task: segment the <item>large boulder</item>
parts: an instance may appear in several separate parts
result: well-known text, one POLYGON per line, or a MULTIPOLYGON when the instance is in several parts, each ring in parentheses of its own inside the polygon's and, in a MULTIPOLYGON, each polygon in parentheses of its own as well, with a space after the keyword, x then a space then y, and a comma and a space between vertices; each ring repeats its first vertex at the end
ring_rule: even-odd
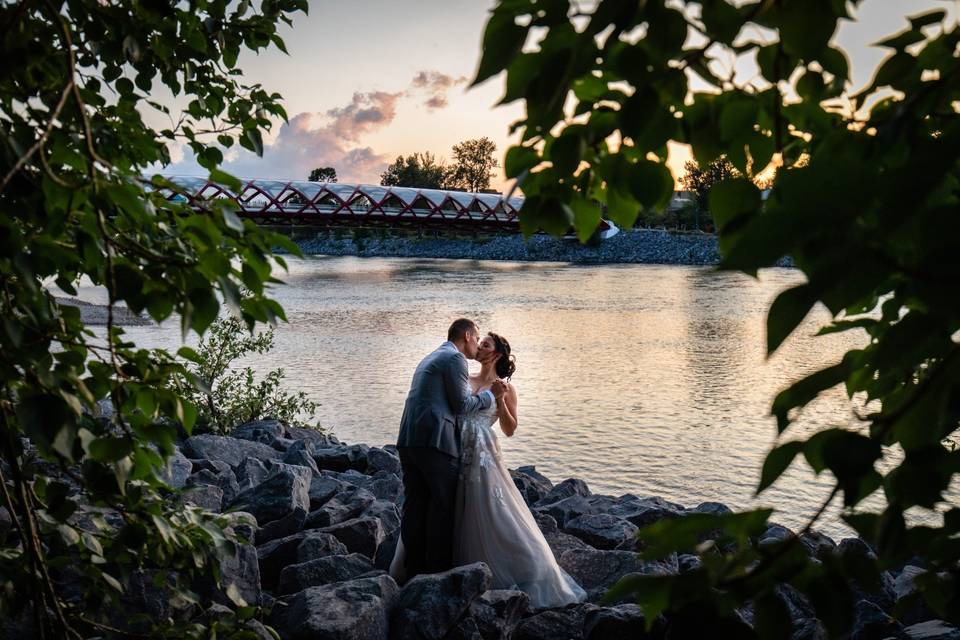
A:
POLYGON ((374 567, 370 559, 360 554, 350 554, 325 557, 287 566, 281 572, 277 589, 277 594, 291 594, 301 591, 306 588, 350 580, 374 571, 374 567))
POLYGON ((855 605, 853 629, 850 634, 850 640, 881 640, 887 638, 904 638, 903 626, 874 603, 864 600, 859 600, 855 605))
POLYGON ((314 456, 315 462, 320 469, 343 472, 349 470, 355 470, 359 472, 365 472, 368 466, 367 454, 370 449, 367 445, 358 444, 354 445, 337 445, 327 448, 317 449, 314 456))
MULTIPOLYGON (((869 601, 885 611, 892 610, 896 597, 893 579, 889 572, 883 571, 876 574, 872 580, 853 579, 850 585, 856 598, 869 601)), ((873 550, 861 538, 844 538, 837 546, 834 552, 841 557, 844 563, 849 566, 859 565, 864 566, 876 565, 877 557, 873 550)))
POLYGON ((590 549, 592 547, 577 537, 560 531, 556 521, 553 517, 545 514, 534 512, 534 517, 550 548, 555 558, 559 561, 560 556, 566 551, 570 549, 590 549))
POLYGON ((181 494, 180 499, 183 504, 191 504, 200 507, 208 512, 218 513, 222 511, 223 503, 223 490, 216 486, 200 484, 192 487, 187 487, 181 494))
POLYGON ((594 600, 600 597, 621 578, 629 574, 658 575, 675 575, 679 572, 675 555, 664 561, 644 561, 635 553, 624 551, 613 551, 589 549, 571 549, 561 555, 559 564, 587 592, 590 600, 594 600))
POLYGON ((189 437, 183 442, 183 453, 190 458, 198 458, 210 460, 219 460, 225 462, 235 469, 247 458, 255 458, 262 461, 273 460, 280 460, 282 454, 266 444, 230 437, 206 434, 189 437))
POLYGON ((261 527, 271 521, 278 520, 299 509, 305 512, 309 509, 309 489, 312 475, 309 469, 292 465, 279 465, 273 474, 261 483, 241 492, 232 503, 231 507, 252 513, 261 527))
POLYGON ((534 513, 539 513, 548 515, 554 518, 559 526, 563 529, 568 522, 582 515, 597 513, 596 509, 587 498, 579 495, 573 495, 545 505, 541 505, 534 508, 534 513))
POLYGON ((305 524, 306 528, 315 528, 326 527, 346 521, 358 516, 376 501, 376 497, 366 489, 355 487, 351 488, 333 496, 320 508, 309 513, 305 524))
POLYGON ((333 555, 345 555, 349 553, 348 549, 332 535, 314 530, 308 530, 258 546, 257 551, 262 588, 273 590, 276 586, 282 571, 287 566, 333 555))
POLYGON ((473 601, 470 607, 470 614, 474 620, 480 634, 485 640, 510 638, 519 622, 528 611, 530 602, 529 596, 525 592, 516 590, 489 590, 473 601))
POLYGON ((271 475, 272 472, 265 463, 255 458, 247 458, 236 467, 235 471, 235 475, 238 482, 239 490, 243 491, 258 485, 271 475))
POLYGON ((906 627, 904 631, 905 636, 911 640, 960 640, 960 629, 945 622, 938 619, 934 619, 914 624, 906 627))
POLYGON ((636 604, 628 603, 612 607, 603 607, 588 611, 584 617, 583 630, 583 639, 588 640, 644 640, 663 637, 663 629, 655 628, 648 633, 642 611, 636 604))
POLYGON ((630 494, 621 497, 608 513, 625 519, 640 528, 666 518, 674 518, 682 516, 685 510, 682 506, 665 500, 659 497, 640 498, 630 494))
POLYGON ((306 441, 291 441, 290 446, 285 450, 282 461, 287 464, 304 466, 310 469, 314 475, 319 474, 319 470, 313 458, 315 450, 312 444, 306 441))
POLYGON ((553 490, 554 486, 550 480, 536 470, 535 466, 521 466, 514 470, 510 470, 511 477, 529 507, 543 499, 553 490))
POLYGON ((269 624, 286 640, 387 640, 389 631, 389 611, 391 602, 397 592, 397 585, 387 574, 371 577, 308 588, 294 595, 277 601, 270 615, 269 624))
POLYGON ((374 500, 361 515, 365 517, 373 517, 378 518, 381 522, 385 535, 389 535, 399 528, 401 523, 401 513, 395 503, 384 500, 374 500))
POLYGON ((622 518, 608 514, 586 514, 577 517, 566 523, 564 531, 581 539, 588 544, 598 549, 612 550, 627 541, 635 538, 639 528, 630 522, 622 518))
POLYGON ((260 545, 275 539, 283 538, 296 533, 304 529, 307 516, 307 512, 302 508, 298 506, 295 509, 282 518, 268 522, 263 527, 258 530, 256 537, 257 544, 260 545))
POLYGON ((520 623, 512 636, 513 640, 578 640, 583 637, 582 632, 586 615, 596 607, 588 603, 557 610, 545 610, 527 618, 520 623))
POLYGON ((262 605, 261 594, 261 583, 257 548, 251 544, 235 544, 236 553, 232 555, 221 556, 219 561, 220 579, 220 584, 218 588, 212 575, 206 575, 199 580, 197 587, 198 591, 218 604, 230 606, 233 601, 227 594, 231 589, 245 601, 248 606, 258 606, 262 605))
POLYGON ((396 598, 391 619, 391 640, 440 640, 456 627, 459 620, 469 608, 474 600, 488 589, 493 578, 489 569, 483 562, 459 567, 443 573, 418 575, 407 582, 396 598))
POLYGON ((328 527, 317 529, 319 531, 331 534, 344 544, 351 553, 361 553, 371 559, 375 558, 378 547, 384 540, 386 536, 381 522, 378 518, 365 516, 348 520, 328 527))
POLYGON ((245 440, 257 442, 269 445, 273 439, 278 438, 287 437, 286 429, 282 423, 277 420, 271 419, 248 422, 235 427, 231 433, 231 437, 245 440))
POLYGON ((239 486, 234 472, 229 468, 218 473, 215 473, 205 469, 195 473, 189 476, 186 481, 185 486, 192 487, 202 485, 207 485, 216 486, 221 488, 223 504, 230 504, 236 497, 239 493, 239 486))
POLYGON ((572 496, 577 496, 586 497, 591 494, 587 485, 583 480, 576 478, 568 478, 555 486, 540 500, 537 502, 536 506, 542 506, 554 503, 572 496))
POLYGON ((379 471, 371 477, 369 482, 365 484, 365 488, 375 495, 380 500, 384 500, 397 503, 403 493, 403 486, 402 481, 397 474, 384 471, 379 471))
POLYGON ((314 449, 322 449, 341 444, 339 440, 334 436, 315 429, 288 426, 287 429, 287 437, 294 440, 305 441, 313 445, 314 449))
POLYGON ((399 475, 401 468, 399 456, 389 451, 380 448, 372 447, 367 452, 367 467, 364 471, 370 475, 380 472, 385 472, 399 475))
POLYGON ((315 511, 324 505, 330 500, 340 493, 348 490, 348 488, 353 486, 340 481, 337 477, 336 472, 323 471, 313 476, 309 490, 310 510, 315 511))
POLYGON ((193 471, 193 464, 181 451, 179 447, 175 447, 174 453, 168 460, 160 476, 166 484, 175 489, 180 489, 184 487, 188 478, 193 471))
POLYGON ((899 619, 906 625, 911 625, 928 620, 935 619, 937 616, 925 601, 915 582, 917 578, 927 573, 926 569, 913 565, 906 565, 895 579, 893 586, 897 608, 900 612, 899 619))

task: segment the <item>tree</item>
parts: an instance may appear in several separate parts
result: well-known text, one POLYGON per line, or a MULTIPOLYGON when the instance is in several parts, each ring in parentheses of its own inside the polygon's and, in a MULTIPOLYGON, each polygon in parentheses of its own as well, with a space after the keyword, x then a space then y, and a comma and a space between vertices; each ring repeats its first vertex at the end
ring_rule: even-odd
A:
POLYGON ((582 238, 599 223, 589 198, 604 200, 614 221, 629 227, 642 208, 663 209, 673 191, 673 178, 666 164, 668 141, 689 144, 701 165, 724 154, 743 176, 726 178, 710 190, 709 205, 719 230, 722 267, 752 274, 789 254, 806 281, 778 295, 767 316, 767 351, 773 354, 818 302, 835 316, 820 332, 861 331, 870 338, 829 367, 800 378, 771 401, 780 439, 765 459, 757 490, 762 493, 801 455, 815 473, 829 472, 836 482, 800 533, 807 533, 831 502, 842 497, 843 517, 877 553, 858 553, 854 547, 810 558, 797 537, 767 545, 757 544, 772 511, 764 509, 724 515, 701 514, 656 523, 641 531, 648 560, 678 552, 699 554, 700 566, 679 576, 635 576, 624 580, 615 591, 636 594, 649 625, 664 611, 678 636, 788 637, 792 630, 781 585, 788 583, 806 595, 829 635, 846 635, 853 621, 854 583, 867 590, 879 585, 879 572, 920 556, 928 569, 915 583, 926 604, 945 620, 960 622, 960 545, 960 509, 943 498, 960 467, 960 454, 953 445, 960 422, 960 303, 960 238, 952 232, 960 202, 959 147, 960 29, 941 8, 910 17, 908 28, 878 43, 889 52, 865 89, 852 92, 846 53, 830 44, 838 24, 859 1, 807 0, 621 3, 603 0, 588 11, 548 0, 501 1, 492 9, 475 84, 507 70, 505 103, 524 99, 526 116, 514 125, 522 140, 505 154, 506 177, 524 177, 525 203, 519 220, 526 235, 540 228, 560 234, 573 222, 582 238), (810 436, 788 437, 794 415, 823 391, 837 385, 869 402, 857 428, 828 427, 810 436), (743 85, 734 79, 734 61, 748 56, 757 63, 757 74, 743 85), (753 182, 772 162, 781 166, 765 199, 753 182), (753 627, 745 625, 736 608, 752 601, 753 627), (868 495, 878 495, 882 508, 863 506, 868 495), (760 42, 750 34, 774 34, 760 42), (919 524, 905 513, 925 515, 919 524))
POLYGON ((423 152, 405 156, 398 156, 395 162, 389 166, 381 176, 381 185, 420 188, 440 189, 444 187, 447 173, 447 168, 442 161, 438 162, 430 152, 423 152))
POLYGON ((454 165, 450 168, 445 185, 449 188, 462 188, 469 192, 478 192, 489 187, 493 169, 499 166, 494 156, 497 146, 488 137, 466 140, 453 146, 454 165))
MULTIPOLYGON (((175 390, 174 380, 199 381, 168 351, 139 349, 115 323, 113 309, 120 303, 159 322, 176 314, 184 332, 203 333, 225 305, 248 326, 285 318, 281 307, 267 295, 273 264, 284 265, 273 246, 299 252, 289 240, 240 219, 227 198, 196 203, 197 209, 166 199, 180 188, 159 175, 143 176, 148 167, 169 164, 168 142, 184 140, 214 181, 239 189, 239 181, 216 168, 223 158, 218 146, 239 145, 262 154, 262 131, 286 116, 278 95, 244 82, 236 63, 242 49, 285 48, 277 27, 307 7, 305 0, 274 0, 251 12, 250 3, 133 3, 55 0, 35 3, 4 3, 0 8, 5 69, 0 79, 0 365, 0 498, 13 519, 13 531, 0 545, 0 617, 18 617, 28 637, 116 636, 132 629, 124 615, 136 613, 136 595, 127 589, 136 575, 165 577, 166 596, 183 613, 210 602, 210 593, 195 590, 194 577, 219 578, 219 564, 239 543, 226 518, 179 504, 163 481, 178 432, 191 433, 198 409, 175 390), (102 338, 85 328, 76 308, 59 304, 49 286, 74 294, 81 277, 107 289, 109 318, 102 338), (169 114, 169 107, 148 98, 167 91, 187 106, 160 132, 146 125, 141 114, 151 109, 169 114), (117 412, 109 419, 93 419, 99 399, 109 398, 117 412)), ((225 585, 218 585, 241 609, 208 624, 195 617, 151 621, 144 632, 151 637, 224 635, 226 620, 242 621, 257 612, 225 585)), ((182 348, 181 357, 194 358, 192 349, 182 348)))
POLYGON ((312 170, 309 175, 308 181, 314 182, 335 183, 337 182, 337 174, 335 168, 331 167, 319 167, 312 170))

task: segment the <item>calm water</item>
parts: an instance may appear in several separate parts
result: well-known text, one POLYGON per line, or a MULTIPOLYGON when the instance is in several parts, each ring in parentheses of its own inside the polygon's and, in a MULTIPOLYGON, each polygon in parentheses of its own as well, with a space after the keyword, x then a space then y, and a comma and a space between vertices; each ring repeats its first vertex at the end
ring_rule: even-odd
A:
MULTIPOLYGON (((765 504, 778 508, 775 520, 795 527, 814 511, 830 488, 800 461, 778 486, 753 499, 763 455, 775 443, 775 423, 767 414, 774 394, 796 378, 834 360, 866 339, 864 334, 812 337, 829 315, 819 308, 770 361, 764 357, 766 308, 778 292, 801 281, 798 271, 771 268, 758 279, 696 267, 635 265, 573 266, 557 264, 397 259, 313 258, 293 261, 276 295, 291 321, 277 330, 275 351, 250 364, 261 370, 284 366, 290 389, 302 389, 321 404, 318 419, 344 441, 378 445, 394 441, 411 375, 419 360, 443 341, 448 323, 459 315, 475 318, 482 330, 494 330, 511 340, 518 366, 514 381, 519 393, 519 428, 514 438, 500 438, 509 465, 533 464, 556 482, 572 475, 585 479, 594 492, 661 496, 688 506, 714 499, 739 508, 765 504)), ((824 426, 851 423, 851 406, 840 389, 813 403, 786 435, 794 438, 824 426)), ((145 346, 177 346, 180 340, 177 326, 130 328, 127 333, 145 346)), ((823 529, 838 536, 845 531, 831 515, 823 529)), ((85 289, 82 297, 98 302, 98 292, 85 289)))

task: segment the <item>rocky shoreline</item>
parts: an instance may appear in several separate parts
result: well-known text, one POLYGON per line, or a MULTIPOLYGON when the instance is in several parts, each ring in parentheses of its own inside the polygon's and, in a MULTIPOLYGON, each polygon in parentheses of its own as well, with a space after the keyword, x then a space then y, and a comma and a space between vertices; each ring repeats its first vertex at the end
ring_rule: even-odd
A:
MULTIPOLYGON (((717 265, 720 259, 716 235, 701 233, 673 233, 661 230, 636 229, 622 232, 598 244, 585 246, 572 239, 560 239, 538 234, 525 242, 521 235, 507 235, 481 239, 405 238, 331 238, 322 233, 312 238, 295 237, 294 240, 306 255, 467 259, 485 260, 565 262, 579 264, 631 263, 681 265, 717 265)), ((793 266, 788 257, 778 261, 778 266, 793 266)))
MULTIPOLYGON (((196 435, 180 440, 166 470, 166 479, 182 501, 230 516, 233 529, 249 542, 239 545, 237 555, 220 563, 222 585, 198 585, 206 609, 174 612, 162 589, 144 575, 129 598, 129 609, 153 616, 208 619, 230 614, 225 605, 239 596, 248 604, 263 607, 264 618, 247 622, 247 629, 265 640, 272 637, 263 624, 273 627, 283 639, 480 640, 500 639, 533 640, 669 638, 672 620, 661 616, 648 631, 641 608, 629 601, 601 602, 602 594, 620 579, 631 574, 676 575, 698 568, 699 557, 681 554, 654 563, 640 559, 635 535, 639 528, 665 518, 681 518, 691 514, 729 512, 726 506, 715 501, 687 507, 656 497, 594 495, 582 479, 569 478, 555 484, 530 465, 510 471, 560 565, 588 592, 588 601, 561 609, 531 610, 528 596, 519 590, 490 590, 491 572, 482 562, 438 574, 418 576, 400 587, 387 573, 398 539, 403 492, 399 459, 395 447, 343 443, 333 436, 313 430, 289 427, 273 419, 239 425, 229 436, 196 435)), ((923 605, 915 605, 899 623, 888 615, 915 592, 914 579, 925 572, 921 566, 908 565, 895 572, 884 572, 877 593, 853 585, 858 598, 853 638, 959 638, 960 631, 936 619, 923 605)), ((794 639, 827 637, 806 597, 789 587, 778 588, 791 614, 794 639)), ((819 559, 838 554, 873 554, 867 544, 853 537, 837 542, 815 531, 799 537, 805 552, 819 559)), ((756 542, 769 545, 796 534, 774 523, 756 542)), ((745 624, 753 625, 753 610, 749 605, 739 612, 745 624)), ((73 518, 81 529, 86 517, 82 508, 73 518)))

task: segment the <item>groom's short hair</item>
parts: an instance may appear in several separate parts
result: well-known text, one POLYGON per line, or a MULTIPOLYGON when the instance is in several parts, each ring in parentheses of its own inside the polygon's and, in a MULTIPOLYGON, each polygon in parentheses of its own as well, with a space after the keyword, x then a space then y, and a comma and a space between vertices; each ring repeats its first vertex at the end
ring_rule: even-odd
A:
POLYGON ((469 331, 478 332, 478 329, 476 325, 471 319, 461 318, 454 321, 448 329, 447 340, 451 342, 454 342, 463 338, 469 331))

